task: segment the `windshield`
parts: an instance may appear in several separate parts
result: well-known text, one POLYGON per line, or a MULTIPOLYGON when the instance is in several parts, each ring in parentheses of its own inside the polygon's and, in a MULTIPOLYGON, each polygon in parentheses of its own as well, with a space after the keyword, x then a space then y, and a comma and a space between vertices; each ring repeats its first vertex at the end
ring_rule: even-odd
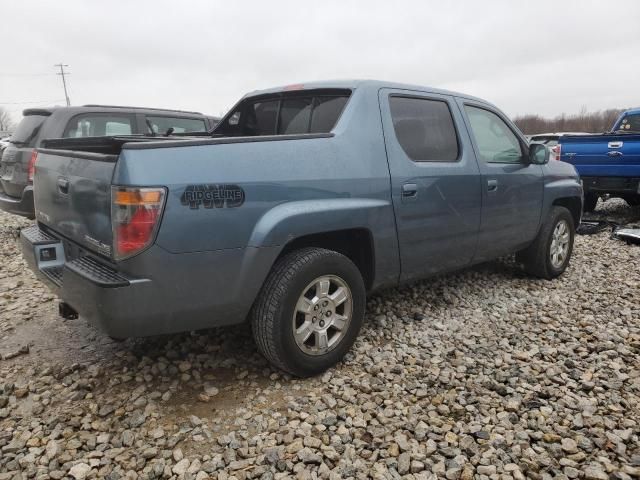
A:
POLYGON ((173 129, 173 133, 203 132, 207 132, 207 129, 204 118, 183 118, 175 117, 153 116, 147 115, 147 129, 153 128, 153 134, 165 134, 169 129, 173 129))
POLYGON ((43 115, 26 115, 21 121, 15 131, 12 135, 10 140, 14 143, 25 144, 31 146, 35 139, 43 123, 47 116, 43 115))
POLYGON ((628 115, 623 118, 618 125, 615 130, 617 131, 632 132, 640 132, 640 114, 631 114, 633 115, 628 115))
POLYGON ((335 126, 346 104, 350 94, 348 90, 311 90, 307 91, 288 92, 254 98, 249 98, 241 102, 215 129, 213 133, 227 136, 249 136, 284 135, 314 133, 329 133, 335 126))

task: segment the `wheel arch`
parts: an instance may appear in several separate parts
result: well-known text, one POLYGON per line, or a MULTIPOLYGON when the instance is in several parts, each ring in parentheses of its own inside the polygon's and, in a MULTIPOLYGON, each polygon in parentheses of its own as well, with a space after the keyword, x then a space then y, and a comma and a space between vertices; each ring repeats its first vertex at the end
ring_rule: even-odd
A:
POLYGON ((398 247, 392 206, 390 200, 362 198, 335 198, 295 201, 281 204, 270 210, 259 219, 252 233, 248 247, 275 247, 278 251, 278 258, 294 249, 312 246, 333 250, 343 254, 352 260, 361 271, 367 290, 371 290, 397 283, 399 271, 398 247), (385 252, 384 258, 379 255, 381 251, 385 252))
POLYGON ((582 203, 583 201, 581 197, 569 196, 571 197, 563 197, 557 198, 553 201, 552 206, 561 206, 567 208, 571 213, 576 229, 578 225, 579 225, 582 213, 582 203))
POLYGON ((373 287, 375 276, 375 248, 371 231, 362 227, 358 227, 310 234, 301 236, 291 240, 285 245, 276 259, 276 263, 282 257, 293 251, 309 247, 322 248, 340 253, 351 260, 359 270, 363 278, 367 292, 373 287))

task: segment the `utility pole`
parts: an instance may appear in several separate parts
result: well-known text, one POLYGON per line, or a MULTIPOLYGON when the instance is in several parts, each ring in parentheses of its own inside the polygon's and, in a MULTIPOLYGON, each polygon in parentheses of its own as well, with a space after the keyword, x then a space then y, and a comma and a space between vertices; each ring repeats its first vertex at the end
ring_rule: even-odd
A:
POLYGON ((65 96, 67 106, 70 106, 70 100, 68 95, 66 82, 65 75, 69 75, 70 73, 64 71, 64 68, 70 66, 65 64, 60 63, 53 66, 58 67, 59 67, 60 71, 57 75, 61 75, 62 79, 65 96))

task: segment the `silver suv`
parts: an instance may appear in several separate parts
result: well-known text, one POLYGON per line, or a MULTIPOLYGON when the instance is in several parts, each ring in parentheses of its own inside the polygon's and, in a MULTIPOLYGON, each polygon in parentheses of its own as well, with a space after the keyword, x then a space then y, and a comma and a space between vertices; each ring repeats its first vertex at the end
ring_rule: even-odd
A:
POLYGON ((9 144, 2 151, 2 157, 0 161, 0 209, 30 218, 34 218, 33 185, 34 166, 37 155, 36 150, 44 139, 134 135, 205 134, 217 124, 217 118, 204 115, 199 112, 146 108, 95 105, 87 105, 76 107, 61 107, 28 109, 24 111, 22 120, 9 140, 9 144))

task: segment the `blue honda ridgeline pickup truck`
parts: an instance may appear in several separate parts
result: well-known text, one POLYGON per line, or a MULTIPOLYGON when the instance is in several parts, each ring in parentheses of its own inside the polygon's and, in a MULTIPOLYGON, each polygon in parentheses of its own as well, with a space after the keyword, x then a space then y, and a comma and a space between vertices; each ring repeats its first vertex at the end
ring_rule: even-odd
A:
POLYGON ((568 265, 582 206, 582 190, 574 168, 565 162, 548 162, 548 150, 542 145, 530 145, 501 110, 477 98, 441 90, 373 81, 348 81, 290 86, 248 94, 224 117, 211 138, 186 140, 111 138, 50 140, 39 150, 34 181, 37 225, 22 230, 23 253, 31 268, 60 296, 63 316, 81 315, 114 337, 146 336, 250 321, 258 349, 276 366, 299 377, 316 374, 337 363, 352 345, 363 323, 366 293, 515 253, 529 273, 549 280, 560 275, 568 265))

